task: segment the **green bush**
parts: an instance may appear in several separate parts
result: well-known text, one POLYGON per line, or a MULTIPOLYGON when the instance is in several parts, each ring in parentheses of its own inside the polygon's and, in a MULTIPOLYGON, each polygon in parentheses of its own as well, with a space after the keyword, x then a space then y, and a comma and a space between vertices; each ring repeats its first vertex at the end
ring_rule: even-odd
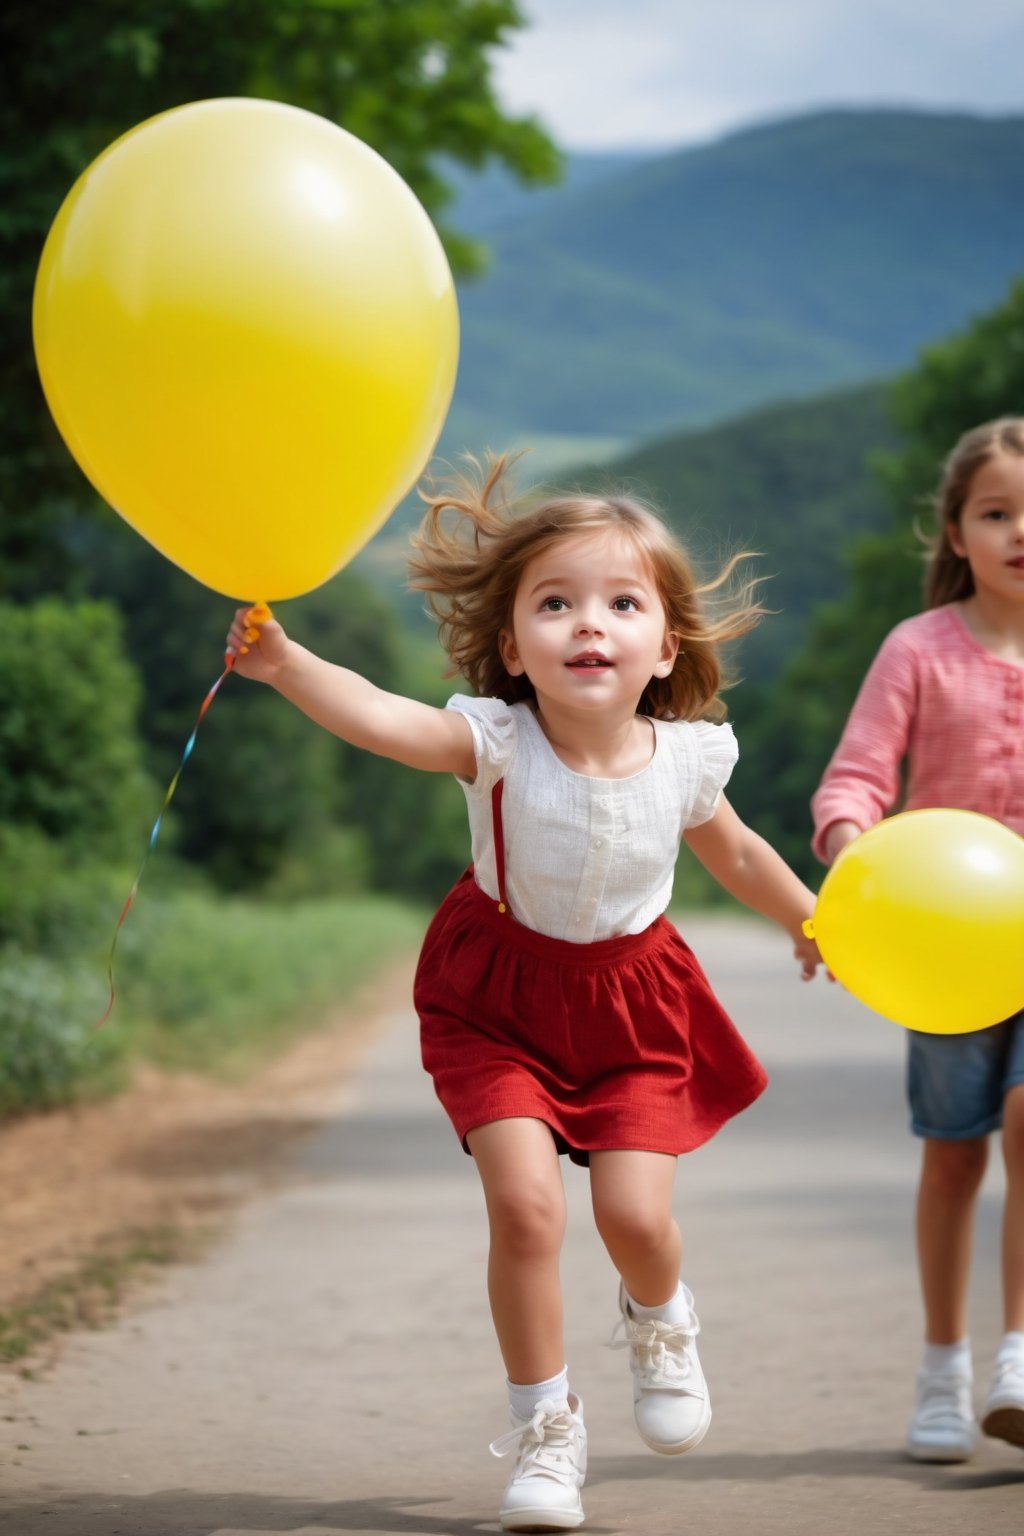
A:
POLYGON ((135 721, 139 689, 137 674, 122 652, 118 617, 109 605, 95 602, 70 605, 47 599, 27 607, 0 603, 0 823, 35 828, 80 853, 129 856, 137 850, 152 796, 143 773, 135 721))
POLYGON ((139 901, 122 931, 118 960, 118 1010, 109 1027, 136 1033, 141 1052, 167 1065, 209 1070, 243 1068, 310 1026, 332 1005, 348 1005, 359 988, 391 958, 414 951, 425 928, 426 915, 405 903, 370 895, 274 903, 183 892, 139 901))
POLYGON ((103 1008, 103 989, 100 980, 78 968, 63 970, 45 958, 8 951, 0 961, 0 1114, 7 1115, 30 1108, 50 1107, 80 1096, 84 1087, 110 1078, 115 1065, 124 1053, 125 1042, 112 1032, 94 1030, 103 1008))
POLYGON ((25 952, 39 952, 56 959, 96 949, 109 941, 130 885, 130 874, 93 861, 73 862, 64 848, 33 827, 18 827, 0 823, 0 949, 8 945, 25 952))

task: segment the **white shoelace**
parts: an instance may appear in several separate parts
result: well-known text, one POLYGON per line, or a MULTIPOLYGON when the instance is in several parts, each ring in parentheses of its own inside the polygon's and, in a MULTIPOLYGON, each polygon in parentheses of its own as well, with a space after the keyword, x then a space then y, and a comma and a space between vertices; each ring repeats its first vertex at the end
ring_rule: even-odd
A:
POLYGON ((992 1384, 992 1391, 1011 1389, 1018 1393, 1024 1404, 1024 1356, 1010 1356, 1001 1360, 997 1360, 994 1369, 992 1384))
POLYGON ((941 1430, 962 1430, 965 1418, 974 1419, 969 1405, 970 1383, 960 1376, 949 1374, 933 1374, 919 1381, 917 1405, 913 1421, 922 1429, 941 1430))
POLYGON ((517 1451, 517 1461, 513 1477, 544 1476, 574 1488, 580 1484, 578 1455, 579 1433, 569 1408, 556 1410, 551 1401, 544 1401, 537 1405, 531 1418, 496 1439, 490 1446, 491 1453, 500 1458, 517 1451))
POLYGON ((622 1316, 614 1331, 608 1346, 612 1348, 629 1348, 631 1352, 631 1365, 644 1389, 670 1389, 701 1396, 703 1389, 699 1381, 690 1382, 695 1370, 688 1349, 701 1329, 695 1313, 691 1313, 691 1324, 669 1324, 659 1320, 639 1320, 622 1316), (615 1337, 621 1328, 627 1336, 620 1340, 615 1337))

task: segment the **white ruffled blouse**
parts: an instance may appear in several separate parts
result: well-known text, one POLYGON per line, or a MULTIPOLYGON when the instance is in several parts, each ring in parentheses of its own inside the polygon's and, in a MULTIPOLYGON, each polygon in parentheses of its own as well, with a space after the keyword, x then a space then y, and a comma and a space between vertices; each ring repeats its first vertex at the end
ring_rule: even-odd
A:
POLYGON ((467 717, 473 736, 478 775, 472 784, 460 779, 468 804, 476 881, 486 894, 498 898, 490 791, 501 778, 507 900, 515 918, 531 929, 567 941, 585 943, 643 931, 668 907, 681 833, 710 819, 739 754, 731 726, 708 723, 652 720, 656 748, 647 766, 627 779, 596 778, 572 771, 559 759, 544 734, 530 704, 456 695, 447 704, 467 717))

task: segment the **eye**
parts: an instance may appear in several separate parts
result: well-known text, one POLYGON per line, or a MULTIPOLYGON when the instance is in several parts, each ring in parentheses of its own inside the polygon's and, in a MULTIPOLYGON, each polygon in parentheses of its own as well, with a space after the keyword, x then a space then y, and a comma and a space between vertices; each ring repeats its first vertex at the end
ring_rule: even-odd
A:
POLYGON ((637 600, 629 596, 624 595, 614 598, 610 605, 613 611, 622 612, 639 611, 639 605, 637 600))
POLYGON ((554 596, 545 599, 541 606, 541 612, 563 612, 568 606, 564 599, 554 596))
POLYGON ((987 519, 996 520, 1004 520, 1008 515, 1005 509, 999 508, 992 508, 987 510, 983 514, 983 520, 987 519))

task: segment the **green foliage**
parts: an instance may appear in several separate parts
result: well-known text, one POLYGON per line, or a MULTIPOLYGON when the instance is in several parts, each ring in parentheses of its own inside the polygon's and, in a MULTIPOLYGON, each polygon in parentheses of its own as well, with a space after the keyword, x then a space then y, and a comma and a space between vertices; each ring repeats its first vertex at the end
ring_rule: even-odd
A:
POLYGON ((117 856, 138 844, 146 786, 134 727, 139 681, 122 653, 119 621, 108 604, 81 603, 70 607, 48 600, 24 607, 0 603, 0 823, 36 828, 48 837, 65 839, 71 848, 117 856))
POLYGON ((90 977, 83 967, 59 966, 39 955, 25 955, 9 951, 0 956, 0 1117, 26 1109, 52 1106, 76 1097, 110 1070, 123 1051, 123 1043, 111 1034, 92 1030, 102 1011, 102 994, 95 977, 90 977))
POLYGON ((94 501, 60 443, 45 407, 36 377, 30 335, 32 281, 47 229, 76 176, 119 134, 156 113, 200 98, 254 96, 288 101, 338 122, 372 145, 399 171, 440 225, 454 265, 463 271, 480 268, 482 248, 443 225, 443 212, 452 195, 448 179, 437 170, 439 159, 479 167, 496 160, 525 181, 554 181, 561 165, 553 145, 536 121, 505 116, 496 102, 490 80, 490 54, 525 22, 516 0, 101 0, 40 11, 13 0, 0 13, 0 383, 0 596, 23 598, 72 587, 79 572, 73 549, 73 530, 94 501))
POLYGON ((414 949, 425 927, 425 916, 408 905, 377 896, 263 903, 196 892, 151 893, 137 905, 123 931, 118 1010, 107 1029, 135 1031, 148 1057, 172 1066, 217 1070, 245 1066, 311 1024, 333 1000, 344 1004, 386 960, 414 949))
POLYGON ((0 824, 0 954, 7 947, 62 960, 98 949, 110 937, 115 919, 130 886, 130 875, 87 856, 75 859, 65 844, 46 837, 37 827, 0 824))
POLYGON ((847 585, 844 596, 822 607, 813 620, 805 643, 772 687, 752 695, 742 689, 736 705, 747 717, 735 795, 738 807, 811 877, 816 870, 808 850, 810 797, 835 746, 861 680, 882 639, 895 623, 922 607, 922 547, 915 528, 926 518, 944 459, 963 431, 1002 414, 1018 414, 1024 395, 1024 282, 1017 282, 999 307, 946 341, 925 349, 916 368, 896 380, 889 397, 892 415, 904 441, 899 451, 880 455, 875 465, 891 503, 890 526, 854 541, 846 555, 847 585))

